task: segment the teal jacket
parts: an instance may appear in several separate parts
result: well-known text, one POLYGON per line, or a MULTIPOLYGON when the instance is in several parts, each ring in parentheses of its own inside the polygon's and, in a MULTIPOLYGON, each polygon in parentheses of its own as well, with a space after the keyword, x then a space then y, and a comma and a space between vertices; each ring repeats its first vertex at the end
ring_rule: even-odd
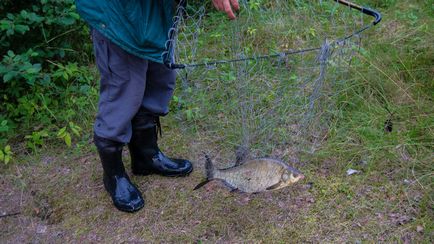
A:
POLYGON ((165 45, 168 38, 168 33, 173 21, 173 8, 174 0, 76 0, 76 4, 77 10, 80 15, 91 27, 96 29, 123 49, 132 54, 142 58, 161 63, 163 63, 162 55, 165 50, 165 45))

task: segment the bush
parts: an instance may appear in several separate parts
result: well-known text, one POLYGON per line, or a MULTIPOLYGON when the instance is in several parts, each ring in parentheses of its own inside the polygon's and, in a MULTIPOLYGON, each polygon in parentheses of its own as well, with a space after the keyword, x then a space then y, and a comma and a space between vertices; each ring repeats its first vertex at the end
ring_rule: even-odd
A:
POLYGON ((57 138, 58 133, 62 132, 60 138, 70 145, 70 135, 79 135, 78 125, 70 124, 84 108, 90 108, 93 103, 97 93, 95 86, 95 72, 88 67, 92 60, 91 51, 92 47, 89 38, 89 30, 76 12, 73 0, 50 0, 28 1, 8 1, 0 1, 0 66, 0 101, 2 105, 0 109, 0 150, 5 147, 12 140, 26 140, 30 149, 34 150, 44 142, 45 138, 57 138), (35 133, 42 135, 36 139, 37 143, 30 142, 35 138, 35 133))

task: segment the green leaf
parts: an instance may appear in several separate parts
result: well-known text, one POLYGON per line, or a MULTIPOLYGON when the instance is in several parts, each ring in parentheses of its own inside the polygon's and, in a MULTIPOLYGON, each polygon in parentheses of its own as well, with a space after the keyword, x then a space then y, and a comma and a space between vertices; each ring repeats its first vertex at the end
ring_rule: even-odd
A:
POLYGON ((25 25, 15 25, 15 31, 21 34, 23 34, 31 29, 27 26, 25 25))
POLYGON ((187 121, 191 121, 193 118, 193 113, 191 109, 187 110, 186 111, 187 121))
POLYGON ((13 35, 14 34, 14 30, 13 29, 9 29, 6 31, 6 35, 9 36, 13 35))
POLYGON ((5 164, 8 164, 10 162, 11 158, 11 156, 10 155, 6 155, 4 159, 5 164))
POLYGON ((81 18, 80 17, 79 14, 78 14, 74 12, 70 12, 70 14, 69 12, 70 16, 77 20, 81 18))
POLYGON ((3 80, 5 83, 10 81, 11 80, 16 76, 16 72, 9 72, 7 73, 3 76, 3 80))
POLYGON ((80 136, 80 133, 78 129, 76 128, 71 128, 72 131, 76 136, 80 136))
POLYGON ((27 73, 32 74, 34 74, 40 72, 41 68, 39 64, 36 64, 34 65, 30 68, 27 69, 27 73))
POLYGON ((23 18, 27 18, 28 16, 28 12, 26 10, 22 10, 20 13, 20 14, 23 18))
POLYGON ((64 127, 62 128, 58 131, 58 132, 57 136, 61 138, 65 137, 66 129, 68 128, 64 127))
POLYGON ((70 147, 71 147, 72 142, 71 141, 71 137, 69 133, 66 133, 65 138, 64 136, 64 140, 67 146, 70 147))
POLYGON ((38 52, 31 51, 33 52, 30 52, 30 56, 32 57, 36 57, 40 55, 39 54, 38 52))
POLYGON ((71 130, 76 136, 80 136, 80 134, 81 128, 73 123, 74 122, 70 122, 69 125, 69 126, 71 130))
POLYGON ((5 156, 3 151, 1 149, 0 152, 0 161, 4 162, 5 160, 5 156))
POLYGON ((0 23, 0 30, 7 30, 11 28, 12 23, 9 21, 5 20, 1 20, 0 23))
POLYGON ((9 130, 9 126, 7 125, 8 121, 7 120, 3 120, 0 124, 0 132, 7 132, 9 130))
POLYGON ((33 22, 39 23, 43 21, 44 19, 44 18, 34 13, 30 13, 32 14, 29 14, 28 19, 33 22))
POLYGON ((76 19, 68 17, 63 17, 65 18, 61 18, 59 22, 61 23, 59 24, 66 25, 71 25, 75 23, 76 21, 76 19))

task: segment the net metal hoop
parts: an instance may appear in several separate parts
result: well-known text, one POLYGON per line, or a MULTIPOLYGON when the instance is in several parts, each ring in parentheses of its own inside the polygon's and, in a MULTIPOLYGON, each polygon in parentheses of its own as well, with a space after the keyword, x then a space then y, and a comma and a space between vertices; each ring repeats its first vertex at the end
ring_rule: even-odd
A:
MULTIPOLYGON (((180 63, 175 63, 174 56, 176 41, 176 37, 179 31, 178 27, 180 21, 186 10, 187 0, 180 0, 177 8, 172 27, 169 31, 168 36, 168 40, 166 43, 166 51, 163 52, 162 56, 164 64, 170 69, 181 69, 198 67, 203 66, 213 66, 221 64, 233 63, 254 60, 266 59, 271 58, 304 53, 321 50, 321 47, 315 47, 296 50, 289 50, 274 54, 262 55, 235 59, 223 60, 216 60, 207 62, 186 64, 180 63)), ((382 14, 376 10, 358 5, 354 3, 344 0, 332 0, 342 5, 359 11, 374 18, 374 20, 369 24, 344 37, 338 38, 330 43, 330 45, 337 44, 356 36, 369 29, 381 22, 382 18, 382 14)))

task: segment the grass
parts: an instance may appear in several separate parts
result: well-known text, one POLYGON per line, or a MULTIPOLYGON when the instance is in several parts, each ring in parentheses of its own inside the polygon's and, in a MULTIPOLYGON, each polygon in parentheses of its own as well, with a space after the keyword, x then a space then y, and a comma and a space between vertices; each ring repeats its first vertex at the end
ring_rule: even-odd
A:
MULTIPOLYGON (((343 74, 345 84, 330 99, 336 106, 330 112, 330 124, 323 143, 314 154, 305 154, 292 163, 306 174, 307 181, 276 192, 251 195, 231 193, 215 182, 197 191, 190 191, 203 177, 203 151, 211 152, 220 166, 231 164, 234 148, 241 143, 242 131, 236 116, 236 103, 228 113, 225 100, 234 96, 226 86, 237 89, 240 84, 233 84, 230 72, 224 72, 224 78, 217 72, 206 77, 207 81, 186 92, 179 87, 175 94, 183 101, 172 104, 173 113, 163 120, 164 132, 161 145, 167 154, 188 157, 194 162, 196 169, 190 177, 171 179, 154 176, 132 178, 146 196, 146 207, 136 214, 125 214, 115 210, 103 188, 101 178, 102 171, 93 144, 86 138, 80 140, 79 147, 65 149, 62 145, 46 144, 36 154, 20 153, 15 156, 15 163, 0 166, 0 214, 21 211, 20 216, 0 218, 0 242, 152 242, 268 242, 289 243, 314 242, 365 242, 432 243, 434 239, 433 188, 434 157, 433 64, 433 35, 428 27, 433 25, 432 7, 428 1, 366 1, 370 6, 379 7, 384 14, 384 22, 366 35, 362 51, 355 56, 348 74, 343 74), (384 127, 387 119, 393 122, 393 131, 387 132, 384 127), (347 176, 345 172, 350 168, 360 170, 359 174, 347 176), (188 109, 195 113, 191 119, 186 118, 188 109)), ((253 153, 259 155, 264 153, 283 154, 285 159, 292 160, 293 153, 262 150, 261 142, 256 142, 253 153)), ((261 38, 261 30, 270 32, 259 25, 255 38, 261 38)), ((260 101, 271 102, 276 98, 269 94, 260 101)), ((275 141, 270 141, 271 146, 285 147, 275 141)), ((82 126, 90 133, 91 124, 82 126)), ((126 166, 130 162, 125 151, 126 166)))

